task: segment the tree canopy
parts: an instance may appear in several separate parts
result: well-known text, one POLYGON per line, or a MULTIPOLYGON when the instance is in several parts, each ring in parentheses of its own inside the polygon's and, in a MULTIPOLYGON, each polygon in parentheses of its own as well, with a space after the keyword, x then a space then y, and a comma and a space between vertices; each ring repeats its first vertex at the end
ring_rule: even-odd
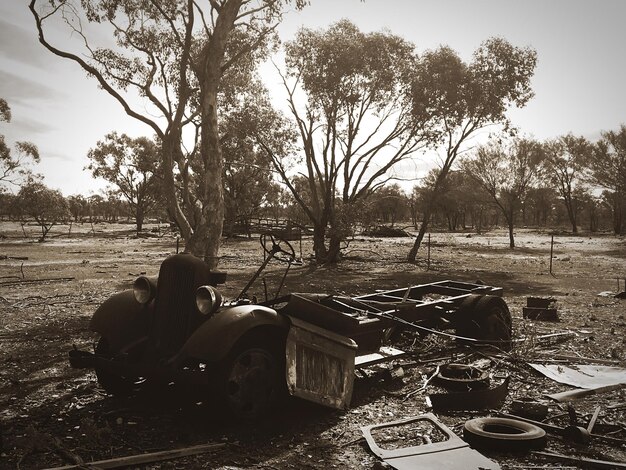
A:
POLYGON ((463 170, 482 186, 501 210, 508 224, 510 248, 515 248, 514 233, 515 217, 528 191, 540 176, 542 163, 545 153, 540 143, 527 139, 515 139, 510 143, 504 143, 497 141, 493 141, 478 148, 472 158, 464 161, 462 166, 463 170))
POLYGON ((41 228, 41 234, 40 241, 44 241, 52 227, 58 223, 66 220, 70 217, 69 208, 67 202, 59 190, 53 190, 45 186, 42 182, 31 179, 22 186, 16 198, 15 202, 22 217, 32 217, 41 228))
POLYGON ((93 176, 102 178, 114 185, 115 190, 119 192, 128 203, 132 210, 136 221, 137 233, 141 232, 145 215, 161 197, 161 187, 162 179, 158 173, 158 163, 160 156, 158 146, 152 141, 146 137, 132 138, 124 134, 119 135, 115 132, 105 135, 104 140, 98 142, 95 148, 91 149, 87 156, 90 162, 86 169, 90 170, 93 176))
MULTIPOLYGON (((17 185, 25 180, 31 173, 30 169, 28 165, 32 162, 39 162, 40 158, 38 149, 33 143, 25 141, 17 141, 13 150, 5 141, 5 136, 0 133, 0 184, 4 184, 17 185)), ((10 107, 5 99, 0 98, 0 122, 10 123, 12 115, 10 107)), ((4 185, 0 185, 0 192, 5 189, 4 185)))
POLYGON ((430 192, 431 200, 426 206, 417 238, 408 255, 409 261, 415 261, 418 249, 427 229, 433 205, 447 176, 460 153, 466 150, 465 144, 479 130, 489 126, 499 125, 505 130, 510 130, 510 121, 506 113, 512 107, 523 107, 533 96, 531 81, 536 65, 536 51, 528 47, 515 47, 503 38, 494 37, 486 40, 474 53, 471 62, 465 64, 455 51, 446 46, 425 53, 420 57, 412 78, 413 113, 420 121, 430 116, 431 132, 437 136, 438 147, 441 151, 441 168, 430 192))
POLYGON ((127 114, 149 126, 160 141, 164 190, 170 213, 181 230, 187 250, 203 258, 213 267, 217 265, 224 210, 222 179, 223 159, 219 135, 219 96, 224 84, 247 83, 246 75, 254 69, 253 65, 270 40, 286 4, 293 3, 298 8, 305 6, 306 0, 220 0, 200 2, 194 0, 142 1, 102 0, 63 1, 49 0, 30 0, 30 9, 35 19, 41 43, 54 55, 77 62, 108 93, 119 102, 127 114), (190 157, 195 160, 198 193, 195 206, 183 205, 176 183, 176 173, 191 166, 190 157), (69 28, 79 44, 62 49, 53 44, 46 35, 46 24, 56 21, 69 28), (183 128, 191 127, 196 139, 191 152, 186 152, 183 128), (115 45, 110 40, 101 46, 93 44, 98 37, 111 38, 112 32, 115 45), (92 30, 101 25, 101 36, 92 30))
POLYGON ((286 46, 286 73, 284 77, 290 112, 301 152, 291 156, 275 146, 276 140, 261 139, 261 143, 272 159, 273 165, 314 226, 314 251, 318 261, 336 261, 339 254, 339 245, 346 232, 352 205, 363 199, 393 177, 393 168, 427 143, 426 123, 416 120, 411 111, 409 73, 415 62, 412 44, 388 32, 364 33, 348 20, 343 20, 324 30, 302 29, 286 46), (292 181, 291 167, 295 159, 301 158, 305 170, 301 173, 307 185, 306 198, 292 181), (328 227, 330 235, 327 247, 325 238, 328 227))

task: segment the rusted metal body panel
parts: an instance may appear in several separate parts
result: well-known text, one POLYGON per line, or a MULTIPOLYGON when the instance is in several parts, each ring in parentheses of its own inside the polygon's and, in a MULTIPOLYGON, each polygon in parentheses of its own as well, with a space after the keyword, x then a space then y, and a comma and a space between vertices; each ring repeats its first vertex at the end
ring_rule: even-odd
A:
POLYGON ((357 346, 353 340, 295 318, 290 318, 292 324, 287 337, 286 348, 286 377, 289 393, 294 396, 337 409, 347 409, 350 403, 353 387, 355 354, 357 346))

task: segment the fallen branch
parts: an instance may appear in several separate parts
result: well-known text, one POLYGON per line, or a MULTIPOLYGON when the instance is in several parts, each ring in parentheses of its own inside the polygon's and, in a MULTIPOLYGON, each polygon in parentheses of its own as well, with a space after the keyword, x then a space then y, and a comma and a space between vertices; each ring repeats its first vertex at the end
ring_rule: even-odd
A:
POLYGON ((582 362, 587 363, 596 363, 606 365, 619 365, 621 361, 617 360, 607 359, 593 358, 581 357, 561 354, 557 354, 546 352, 538 351, 533 353, 538 356, 548 357, 551 359, 574 361, 582 362))
POLYGON ((574 338, 578 336, 578 334, 572 331, 566 331, 562 332, 542 335, 533 337, 524 337, 516 339, 512 341, 515 344, 524 343, 528 342, 536 345, 545 344, 554 344, 561 341, 565 341, 574 338))
POLYGON ((581 457, 574 457, 550 452, 534 451, 531 454, 553 459, 564 462, 578 464, 582 464, 583 466, 602 469, 626 469, 626 462, 616 462, 606 461, 581 457))
POLYGON ((0 260, 10 260, 8 259, 15 260, 26 260, 30 259, 26 256, 16 256, 0 255, 0 260))
POLYGON ((80 468, 84 468, 84 462, 82 458, 78 455, 72 452, 63 446, 61 440, 57 437, 52 437, 52 448, 54 451, 56 453, 67 461, 71 463, 80 468))
POLYGON ((339 445, 340 448, 348 447, 357 443, 364 440, 365 438, 362 436, 359 437, 344 443, 340 444, 339 445))
POLYGON ((27 283, 51 282, 64 282, 71 281, 75 279, 75 277, 63 277, 61 278, 54 278, 32 279, 22 279, 14 281, 8 281, 0 282, 0 285, 7 285, 27 283))
POLYGON ((224 447, 227 443, 217 443, 213 444, 206 444, 177 449, 123 457, 90 462, 86 462, 82 465, 74 465, 51 468, 47 470, 65 470, 86 468, 111 469, 134 465, 140 465, 158 461, 174 459, 214 451, 224 447))

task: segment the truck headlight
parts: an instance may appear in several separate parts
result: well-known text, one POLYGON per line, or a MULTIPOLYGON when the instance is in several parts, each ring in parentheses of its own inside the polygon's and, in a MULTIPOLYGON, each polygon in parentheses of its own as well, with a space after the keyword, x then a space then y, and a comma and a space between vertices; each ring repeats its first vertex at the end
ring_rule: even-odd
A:
POLYGON ((156 281, 145 276, 139 276, 135 281, 133 285, 133 292, 136 300, 141 304, 146 304, 150 302, 156 295, 156 290, 157 286, 156 281))
POLYGON ((198 288, 196 292, 196 304, 199 311, 204 315, 209 315, 217 311, 217 309, 221 306, 222 300, 222 295, 212 286, 206 285, 198 288))

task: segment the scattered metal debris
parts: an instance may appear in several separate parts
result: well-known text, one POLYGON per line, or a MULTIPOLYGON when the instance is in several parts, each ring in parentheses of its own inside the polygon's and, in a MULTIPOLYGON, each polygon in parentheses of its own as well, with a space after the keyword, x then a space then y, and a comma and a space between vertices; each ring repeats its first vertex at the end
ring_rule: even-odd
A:
POLYGON ((523 399, 513 400, 511 404, 511 411, 515 414, 527 418, 537 420, 541 420, 545 419, 548 413, 548 405, 537 401, 533 399, 523 399))
POLYGON ((589 444, 591 440, 591 433, 600 412, 601 408, 597 407, 587 427, 580 426, 577 419, 576 413, 573 407, 569 404, 568 411, 570 414, 570 425, 563 429, 562 435, 566 440, 580 444, 589 444))
MULTIPOLYGON (((498 416, 505 418, 519 420, 539 427, 548 432, 551 432, 562 437, 566 428, 542 422, 529 419, 523 417, 505 413, 498 413, 498 416)), ((617 445, 626 445, 626 440, 598 434, 590 433, 591 439, 602 441, 608 444, 617 445)))
POLYGON ((626 384, 615 384, 606 386, 588 389, 577 389, 551 394, 545 395, 548 397, 558 402, 565 402, 575 400, 586 397, 592 395, 610 392, 624 388, 626 384))
POLYGON ((557 382, 581 388, 591 389, 611 385, 622 384, 626 384, 626 368, 598 365, 577 364, 568 366, 560 364, 540 364, 530 363, 529 365, 543 375, 557 382))
POLYGON ((361 430, 372 452, 382 459, 389 465, 395 469, 408 470, 418 468, 424 470, 437 470, 443 468, 453 470, 481 469, 486 470, 497 470, 501 468, 497 463, 485 457, 477 451, 470 448, 469 444, 458 437, 432 414, 428 413, 423 415, 397 421, 362 427, 361 430), (446 436, 444 441, 402 448, 387 449, 381 448, 372 435, 372 431, 403 426, 420 421, 429 423, 446 436))
POLYGON ((523 308, 523 317, 531 320, 548 321, 559 321, 556 305, 556 298, 527 297, 527 306, 523 308))
POLYGON ((599 365, 592 365, 580 364, 568 366, 560 364, 540 364, 528 363, 531 367, 547 377, 560 383, 570 385, 581 388, 581 390, 574 390, 546 395, 559 402, 573 400, 594 394, 607 392, 626 387, 626 369, 618 367, 599 365))

